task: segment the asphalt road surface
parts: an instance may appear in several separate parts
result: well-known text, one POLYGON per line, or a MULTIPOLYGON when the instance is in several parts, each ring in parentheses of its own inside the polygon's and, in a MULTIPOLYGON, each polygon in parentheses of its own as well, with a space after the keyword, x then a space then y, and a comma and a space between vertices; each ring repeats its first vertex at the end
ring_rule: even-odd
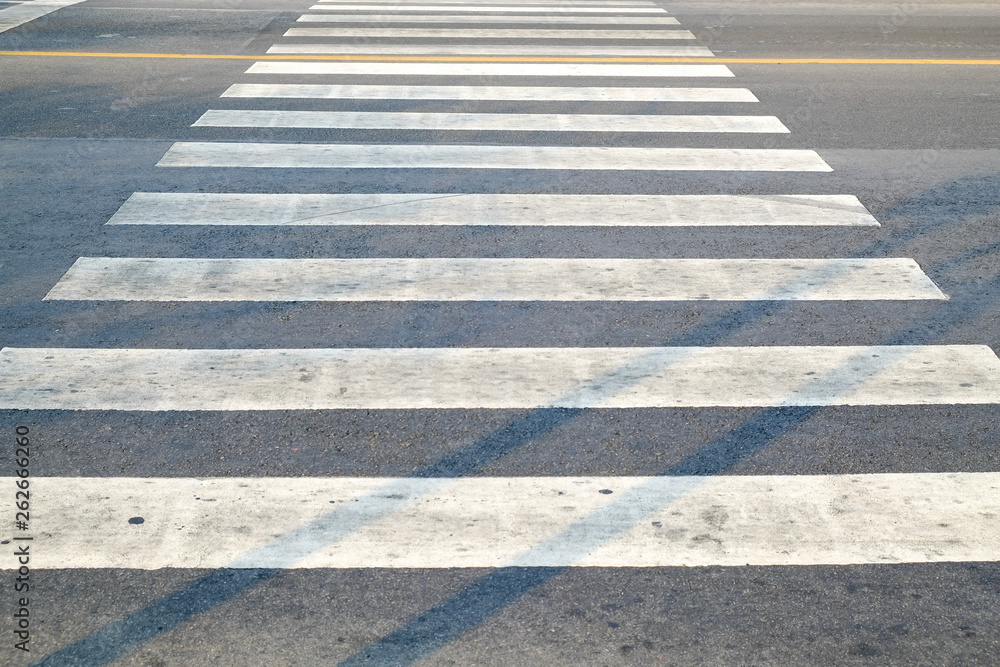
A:
POLYGON ((945 2, 820 2, 472 1, 89 0, 47 3, 0 2, 0 415, 3 445, 0 664, 9 665, 1000 665, 1000 5, 945 2))

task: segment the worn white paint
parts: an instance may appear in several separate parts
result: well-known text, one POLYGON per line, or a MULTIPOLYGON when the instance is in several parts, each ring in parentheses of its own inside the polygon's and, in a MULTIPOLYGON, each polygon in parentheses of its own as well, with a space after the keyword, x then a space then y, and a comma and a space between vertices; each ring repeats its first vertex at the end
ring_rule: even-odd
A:
POLYGON ((311 10, 327 8, 333 8, 339 11, 423 12, 484 13, 522 13, 569 14, 603 13, 622 14, 665 14, 666 10, 658 7, 596 6, 567 6, 491 5, 460 5, 438 4, 407 5, 373 4, 331 4, 314 5, 311 10))
MULTIPOLYGON (((428 568, 525 566, 630 567, 869 564, 1000 561, 1000 472, 799 476, 633 477, 317 478, 32 478, 33 566, 44 569, 83 568, 428 568)), ((17 568, 16 558, 3 558, 0 569, 17 568)), ((11 524, 5 523, 3 539, 14 537, 11 524)), ((14 477, 0 482, 13 489, 14 477)))
POLYGON ((631 101, 686 102, 759 102, 748 89, 736 88, 650 88, 614 87, 540 87, 490 86, 431 86, 320 84, 233 84, 221 97, 250 98, 370 99, 549 101, 631 101))
MULTIPOLYGON (((645 1, 631 1, 611 0, 560 2, 556 0, 529 1, 521 0, 504 0, 488 3, 476 3, 465 0, 441 0, 437 2, 423 0, 419 2, 408 2, 406 6, 411 7, 420 7, 430 5, 448 5, 460 12, 462 7, 473 7, 485 5, 492 6, 510 6, 516 8, 520 6, 556 7, 568 8, 577 7, 606 8, 613 12, 617 7, 657 7, 657 3, 645 1)), ((400 3, 382 0, 366 0, 361 3, 350 0, 316 0, 324 7, 339 7, 345 4, 363 4, 377 8, 382 8, 400 3)))
POLYGON ((54 12, 64 7, 81 3, 85 0, 29 0, 0 10, 0 33, 4 32, 54 12))
POLYGON ((789 133, 788 129, 775 116, 691 115, 647 114, 639 115, 583 114, 461 113, 385 112, 350 111, 223 110, 208 110, 192 126, 231 127, 266 127, 344 129, 385 129, 483 131, 539 131, 683 133, 699 132, 738 133, 789 133))
POLYGON ((79 258, 45 298, 49 300, 220 301, 651 301, 684 300, 914 300, 947 298, 911 259, 521 259, 468 258, 392 259, 280 259, 106 258, 79 258))
MULTIPOLYGON (((339 24, 356 23, 385 24, 389 23, 426 24, 547 24, 574 25, 637 25, 641 26, 664 25, 679 25, 679 20, 670 16, 555 16, 533 15, 473 15, 469 16, 455 15, 347 14, 307 14, 299 17, 296 21, 307 23, 335 23, 339 24)), ((313 10, 339 10, 339 6, 319 5, 309 8, 313 10)))
POLYGON ((431 168, 486 169, 639 170, 657 171, 680 170, 707 171, 797 171, 828 172, 833 170, 812 150, 589 147, 419 144, 315 144, 179 142, 172 145, 157 165, 164 167, 329 168, 376 168, 427 169, 431 168))
POLYGON ((332 37, 355 38, 394 38, 481 39, 579 39, 602 40, 692 40, 696 37, 690 31, 677 29, 665 30, 640 30, 536 29, 511 29, 497 28, 493 29, 403 28, 318 28, 290 28, 285 32, 284 37, 332 37))
POLYGON ((127 410, 146 411, 179 410, 435 409, 711 407, 867 405, 1000 404, 1000 360, 988 346, 940 345, 936 346, 850 346, 618 348, 499 348, 187 349, 3 348, 0 352, 0 409, 127 410))
MULTIPOLYGON (((504 0, 492 4, 505 5, 529 5, 569 7, 574 6, 596 6, 603 7, 626 6, 636 7, 647 6, 658 6, 653 2, 642 0, 575 0, 571 2, 560 2, 556 0, 504 0)), ((423 0, 419 2, 410 2, 407 6, 417 6, 431 4, 466 5, 475 5, 465 0, 441 0, 437 2, 423 0)), ((339 4, 358 4, 352 0, 317 0, 325 6, 333 6, 339 4)), ((383 0, 368 0, 364 3, 376 6, 389 5, 399 3, 383 0)))
POLYGON ((466 76, 613 77, 734 77, 728 66, 709 64, 631 63, 627 64, 607 63, 455 62, 405 62, 383 61, 360 62, 344 61, 325 62, 266 61, 254 63, 245 73, 275 75, 287 74, 300 75, 362 75, 371 76, 394 75, 421 76, 466 76))
POLYGON ((590 226, 875 226, 879 224, 854 195, 667 195, 415 194, 258 194, 173 192, 169 193, 133 193, 107 224, 201 225, 435 225, 590 226))
POLYGON ((284 44, 271 46, 266 53, 274 55, 308 55, 313 54, 336 55, 416 55, 439 56, 505 56, 612 57, 713 57, 714 53, 706 47, 696 46, 626 46, 622 45, 508 44, 284 44))

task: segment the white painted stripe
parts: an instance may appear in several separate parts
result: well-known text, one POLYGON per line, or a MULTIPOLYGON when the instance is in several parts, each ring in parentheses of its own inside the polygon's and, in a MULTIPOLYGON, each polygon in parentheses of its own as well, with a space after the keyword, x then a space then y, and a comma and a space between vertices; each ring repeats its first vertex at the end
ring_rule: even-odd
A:
POLYGON ((718 300, 911 300, 947 298, 911 259, 565 259, 559 258, 299 259, 115 258, 83 258, 79 258, 44 299, 49 300, 215 301, 645 301, 718 300))
POLYGON ((637 30, 533 29, 492 29, 404 28, 292 28, 285 32, 284 37, 334 37, 357 38, 456 38, 465 40, 482 38, 499 39, 581 39, 604 40, 692 40, 696 38, 690 31, 677 29, 662 30, 637 30))
POLYGON ((323 168, 482 169, 642 170, 743 171, 810 171, 827 172, 833 170, 812 150, 586 147, 463 145, 310 144, 179 142, 173 144, 157 165, 167 167, 323 168))
POLYGON ((416 12, 490 13, 531 13, 560 14, 564 13, 575 14, 598 13, 629 14, 666 14, 665 10, 658 7, 618 7, 548 6, 506 5, 450 5, 444 4, 422 5, 337 4, 312 6, 311 10, 327 8, 334 8, 339 11, 416 12))
POLYGON ((854 195, 769 195, 751 196, 715 195, 591 195, 411 194, 241 194, 219 193, 133 193, 107 224, 192 225, 423 225, 598 226, 876 226, 880 225, 854 195))
POLYGON ((264 110, 209 110, 192 125, 206 127, 261 127, 351 129, 400 129, 423 130, 629 132, 788 133, 788 129, 774 116, 655 115, 555 114, 375 112, 353 111, 340 112, 264 110))
POLYGON ((80 3, 85 0, 32 0, 0 10, 0 33, 4 32, 56 11, 64 7, 80 3))
MULTIPOLYGON (((307 14, 299 17, 297 22, 344 23, 368 23, 377 24, 398 23, 421 24, 550 24, 577 25, 638 25, 642 26, 663 25, 679 25, 679 21, 674 17, 664 16, 633 17, 621 16, 550 16, 538 15, 516 16, 511 15, 499 16, 424 15, 358 14, 307 14)), ((332 6, 317 6, 310 9, 338 9, 332 6)))
POLYGON ((489 56, 568 56, 591 57, 713 57, 714 53, 705 47, 697 46, 621 46, 617 45, 597 46, 574 45, 472 44, 292 44, 271 46, 266 53, 274 55, 281 54, 299 55, 316 54, 339 55, 384 55, 489 56))
POLYGON ((250 74, 347 75, 468 76, 547 76, 632 77, 734 77, 726 65, 702 64, 662 64, 564 63, 426 62, 290 62, 270 61, 254 63, 245 73, 250 74))
POLYGON ((759 102, 747 88, 664 88, 586 87, 537 87, 350 85, 302 84, 233 84, 221 97, 252 98, 372 99, 554 101, 610 101, 759 102))
MULTIPOLYGON (((667 12, 652 2, 607 2, 561 3, 552 1, 546 2, 512 2, 505 0, 498 0, 488 3, 451 2, 446 0, 439 2, 430 2, 406 3, 406 11, 430 11, 441 10, 442 6, 448 11, 459 13, 483 7, 515 12, 525 10, 533 12, 546 10, 569 11, 583 10, 588 12, 595 11, 613 13, 623 9, 658 9, 667 12)), ((317 7, 339 10, 356 11, 349 8, 362 4, 367 11, 397 11, 393 8, 400 6, 398 2, 336 2, 329 0, 318 0, 317 7)))
MULTIPOLYGON (((655 2, 640 0, 575 0, 571 2, 559 2, 555 0, 503 0, 492 4, 505 5, 529 5, 569 7, 574 6, 599 6, 603 7, 626 6, 636 7, 645 6, 657 6, 655 2)), ((407 6, 418 6, 430 4, 440 4, 476 6, 476 3, 471 3, 466 0, 441 0, 434 2, 425 0, 420 2, 410 2, 407 6)), ((350 4, 357 4, 355 0, 317 0, 325 5, 350 4)), ((378 0, 366 0, 363 4, 379 6, 398 4, 398 2, 378 0)))
POLYGON ((441 348, 257 349, 229 350, 13 348, 0 349, 0 409, 183 411, 351 409, 478 409, 743 407, 869 405, 1000 404, 1000 360, 988 346, 941 345, 928 346, 589 348, 441 348))
MULTIPOLYGON (((1000 561, 1000 472, 844 475, 653 477, 295 478, 32 478, 32 518, 43 526, 59 526, 33 535, 32 565, 39 568, 426 568, 540 566, 617 567, 816 565, 1000 561)), ((16 559, 4 558, 0 568, 17 568, 16 559)), ((14 536, 9 525, 2 535, 7 540, 14 536)), ((0 480, 12 489, 15 477, 0 480)))

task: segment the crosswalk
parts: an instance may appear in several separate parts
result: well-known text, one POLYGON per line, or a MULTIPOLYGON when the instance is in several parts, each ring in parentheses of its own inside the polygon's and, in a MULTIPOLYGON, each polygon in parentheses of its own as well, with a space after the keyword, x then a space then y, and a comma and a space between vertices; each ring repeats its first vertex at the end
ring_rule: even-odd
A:
POLYGON ((109 225, 211 225, 320 226, 353 225, 462 226, 687 227, 710 226, 876 226, 880 224, 853 195, 626 195, 468 194, 280 194, 139 192, 132 194, 109 221, 109 225))
POLYGON ((421 44, 397 45, 315 44, 293 44, 274 46, 268 49, 268 54, 326 54, 337 55, 358 54, 381 55, 425 55, 478 56, 496 55, 517 56, 659 57, 703 57, 713 55, 707 48, 692 46, 601 46, 476 44, 427 45, 421 44))
POLYGON ((46 478, 38 486, 41 497, 55 499, 47 509, 54 522, 67 527, 46 544, 41 567, 130 568, 316 568, 625 567, 859 564, 877 562, 990 560, 996 558, 994 517, 1000 510, 1000 473, 982 474, 887 474, 831 476, 479 478, 115 479, 46 478), (272 525, 289 523, 288 505, 297 507, 289 533, 278 545, 272 541, 272 525), (127 523, 137 513, 146 519, 140 527, 127 523), (728 517, 724 526, 712 525, 720 514, 728 517))
POLYGON ((63 8, 83 2, 85 0, 28 0, 0 10, 0 33, 32 21, 63 8))
MULTIPOLYGON (((461 6, 461 12, 468 13, 509 13, 513 7, 519 13, 530 13, 535 12, 549 14, 570 13, 574 14, 591 13, 608 13, 608 8, 601 6, 563 6, 553 5, 541 6, 519 5, 474 5, 469 4, 461 6)), ((448 12, 455 11, 457 5, 439 4, 386 4, 382 5, 360 4, 341 4, 316 5, 310 9, 326 8, 330 7, 339 11, 350 10, 362 10, 369 11, 376 7, 379 11, 397 12, 448 12)), ((614 6, 613 12, 624 14, 655 14, 664 13, 663 9, 655 7, 614 6)))
POLYGON ((397 62, 393 61, 359 62, 296 62, 266 61, 256 63, 247 70, 247 74, 272 75, 316 75, 415 76, 422 77, 453 76, 484 77, 488 76, 553 77, 581 76, 614 78, 619 77, 733 77, 733 72, 724 65, 700 64, 629 64, 547 63, 521 62, 515 63, 493 62, 397 62))
MULTIPOLYGON (((609 40, 694 40, 694 34, 686 30, 589 30, 585 29, 569 30, 547 29, 501 29, 393 28, 292 28, 283 33, 285 37, 398 38, 456 38, 469 41, 474 38, 503 39, 563 39, 604 41, 609 40)), ((274 49, 287 48, 291 45, 274 45, 268 52, 279 52, 274 49)), ((330 48, 336 45, 326 44, 330 48)), ((701 52, 709 52, 706 48, 701 52)))
POLYGON ((719 171, 829 172, 833 169, 813 151, 789 149, 747 149, 602 147, 423 144, 357 144, 194 142, 176 142, 157 163, 161 167, 325 169, 481 169, 719 171))
MULTIPOLYGON (((723 63, 598 62, 631 57, 712 57, 677 20, 652 2, 603 0, 406 3, 328 0, 312 6, 283 37, 293 41, 272 45, 267 54, 346 56, 341 60, 267 60, 253 63, 192 126, 191 140, 173 142, 157 164, 163 171, 229 169, 264 175, 270 170, 364 170, 367 192, 190 191, 134 192, 108 222, 113 232, 144 226, 255 227, 457 227, 572 228, 685 228, 838 229, 845 235, 880 225, 855 195, 805 192, 674 194, 668 179, 672 172, 824 174, 833 170, 820 153, 809 149, 608 145, 613 134, 697 136, 700 140, 790 134, 779 117, 751 113, 756 96, 745 88, 707 84, 735 77, 723 63), (389 170, 533 171, 541 181, 557 171, 663 174, 662 194, 381 191, 381 174, 389 170), (336 110, 287 106, 328 101, 449 101, 545 103, 547 112, 336 110), (272 140, 205 141, 204 129, 371 130, 382 139, 364 142, 272 140), (572 102, 643 102, 648 113, 581 113, 572 102), (590 133, 572 145, 504 138, 515 132, 590 133), (733 113, 662 113, 652 104, 732 104, 733 113), (487 132, 486 138, 449 140, 451 132, 487 132), (400 141, 397 131, 414 132, 419 142, 400 141), (666 44, 619 45, 623 39, 666 44)), ((994 473, 890 473, 872 475, 587 477, 104 478, 39 478, 36 518, 67 529, 39 538, 40 568, 295 568, 624 567, 925 563, 999 560, 1000 476, 994 473)), ((267 349, 9 347, 0 350, 0 409, 85 411, 482 410, 749 408, 848 406, 989 405, 1000 403, 1000 358, 986 345, 844 345, 623 347, 383 347, 267 349)), ((459 302, 943 301, 949 298, 912 258, 359 257, 78 257, 44 300, 93 302, 95 309, 119 302, 459 302)))
POLYGON ((1000 402, 997 380, 1000 362, 987 346, 836 346, 620 348, 452 348, 203 350, 30 348, 5 348, 0 359, 9 377, 0 394, 0 404, 9 409, 117 410, 236 410, 637 408, 862 405, 989 404, 1000 402))
POLYGON ((787 133, 788 129, 774 116, 648 115, 550 114, 430 113, 288 111, 214 110, 204 113, 193 126, 218 127, 276 127, 301 128, 456 130, 477 131, 566 131, 599 132, 704 132, 787 133))
MULTIPOLYGON (((403 19, 398 15, 369 13, 367 14, 309 14, 299 17, 298 21, 306 23, 312 22, 345 24, 358 23, 384 24, 389 23, 412 24, 501 24, 510 25, 533 24, 588 25, 639 25, 643 26, 658 25, 679 25, 679 21, 674 17, 657 15, 653 16, 548 16, 516 14, 506 14, 502 16, 449 14, 445 15, 422 14, 408 15, 403 19)), ((342 10, 346 8, 333 5, 318 5, 310 8, 312 10, 342 10)), ((366 5, 368 12, 385 11, 385 7, 377 5, 366 5)))
POLYGON ((538 101, 697 102, 759 102, 748 89, 730 88, 635 88, 631 87, 597 88, 534 86, 424 86, 292 84, 274 84, 235 84, 225 91, 221 97, 250 98, 360 99, 411 100, 538 101))
POLYGON ((45 299, 49 300, 232 301, 510 301, 875 300, 945 299, 944 295, 912 260, 904 259, 595 259, 528 258, 331 259, 152 259, 103 257, 78 259, 45 299))

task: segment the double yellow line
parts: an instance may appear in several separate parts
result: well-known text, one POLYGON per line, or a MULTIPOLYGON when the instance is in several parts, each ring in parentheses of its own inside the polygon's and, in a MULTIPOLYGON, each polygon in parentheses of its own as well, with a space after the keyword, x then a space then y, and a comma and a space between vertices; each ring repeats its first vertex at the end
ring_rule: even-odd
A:
POLYGON ((50 51, 0 51, 0 56, 103 58, 149 59, 245 60, 264 61, 355 61, 469 62, 606 63, 695 63, 718 64, 815 64, 850 65, 1000 65, 1000 59, 860 58, 718 58, 714 57, 574 58, 545 57, 405 56, 311 55, 252 55, 152 53, 80 52, 50 51))

